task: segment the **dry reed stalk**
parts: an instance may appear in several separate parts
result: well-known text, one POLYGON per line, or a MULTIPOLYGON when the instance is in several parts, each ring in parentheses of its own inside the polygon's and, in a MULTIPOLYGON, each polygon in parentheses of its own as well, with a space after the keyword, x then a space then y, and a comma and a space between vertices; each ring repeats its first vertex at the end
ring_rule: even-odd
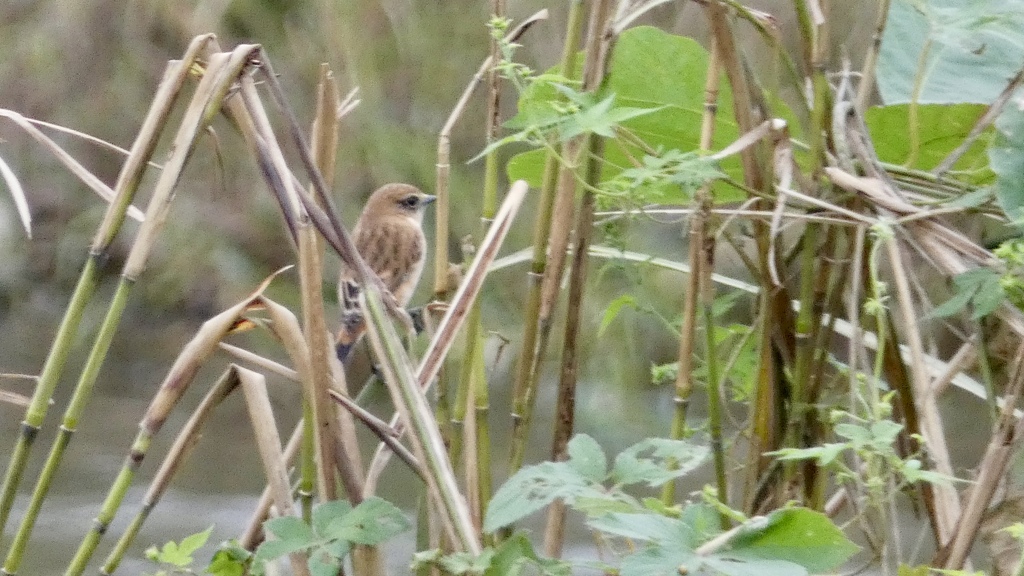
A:
MULTIPOLYGON (((674 391, 675 411, 669 435, 673 439, 682 439, 686 433, 686 420, 689 403, 693 388, 693 368, 694 348, 697 326, 697 307, 702 287, 709 286, 703 266, 704 260, 702 247, 708 236, 705 230, 710 216, 711 201, 709 185, 705 185, 696 193, 693 204, 693 216, 690 221, 688 236, 688 259, 692 272, 688 277, 683 302, 678 357, 678 369, 674 391)), ((705 96, 699 144, 701 152, 708 152, 713 144, 714 128, 717 115, 720 82, 720 56, 716 41, 712 38, 705 85, 705 96)), ((669 506, 674 504, 676 482, 669 482, 664 485, 661 495, 662 502, 669 506)))
POLYGON ((1024 435, 1024 419, 1014 415, 1014 408, 1024 392, 1024 341, 1017 349, 1000 419, 978 466, 978 477, 969 491, 962 515, 958 518, 954 534, 933 560, 932 565, 952 570, 960 570, 966 561, 972 545, 978 534, 985 511, 989 509, 993 497, 1005 473, 1011 458, 1019 448, 1024 435))
MULTIPOLYGON (((262 524, 270 517, 270 509, 273 503, 272 487, 268 484, 264 489, 248 523, 238 539, 239 546, 246 550, 253 551, 264 537, 262 524)), ((299 452, 302 443, 304 423, 300 421, 296 426, 283 452, 285 461, 290 465, 295 459, 299 452)))
MULTIPOLYGON (((332 385, 331 344, 326 323, 322 292, 323 276, 323 245, 306 217, 300 210, 298 218, 298 237, 299 269, 304 335, 311 359, 311 378, 307 381, 311 386, 304 391, 307 433, 302 463, 302 485, 305 492, 311 492, 313 475, 317 477, 317 492, 322 502, 337 499, 337 465, 343 463, 334 463, 329 448, 332 442, 321 435, 331 430, 333 404, 328 401, 328 394, 332 385)), ((317 91, 316 112, 311 130, 311 147, 316 164, 328 186, 333 186, 339 124, 335 112, 337 107, 338 91, 332 72, 326 64, 321 64, 317 91)), ((340 377, 339 387, 347 394, 343 369, 337 371, 340 377)), ((307 518, 311 509, 311 502, 307 500, 304 505, 307 518)), ((358 467, 362 468, 357 451, 352 456, 358 467)))
MULTIPOLYGON (((118 285, 93 344, 65 413, 60 434, 52 446, 28 507, 0 572, 16 573, 55 473, 87 403, 124 311, 130 293, 144 267, 168 214, 183 169, 195 145, 196 139, 224 100, 234 80, 250 62, 253 46, 242 45, 230 53, 217 53, 210 58, 206 74, 199 83, 179 126, 167 161, 155 185, 146 212, 146 218, 138 232, 125 262, 118 285)), ((77 563, 75 570, 84 569, 83 565, 77 563)), ((74 564, 81 559, 77 554, 74 564)))
MULTIPOLYGON (((273 509, 281 516, 291 516, 295 514, 291 491, 287 473, 287 465, 283 453, 279 435, 266 387, 265 376, 241 367, 231 366, 236 372, 243 392, 262 463, 264 467, 273 500, 273 509)), ((298 576, 306 576, 310 574, 306 554, 299 552, 289 554, 292 571, 298 576)))
POLYGON ((483 548, 471 518, 466 500, 460 492, 445 446, 423 389, 417 381, 411 361, 405 353, 400 338, 384 312, 379 293, 371 286, 366 286, 361 296, 361 307, 367 319, 367 332, 393 402, 410 433, 410 439, 414 452, 426 471, 427 494, 441 504, 443 529, 457 550, 479 555, 483 548))
POLYGON ((111 486, 91 529, 83 539, 67 570, 68 575, 81 574, 119 508, 136 473, 148 453, 153 438, 159 431, 176 405, 195 377, 199 369, 216 350, 221 339, 231 331, 243 314, 261 300, 263 291, 280 271, 266 279, 248 296, 223 312, 206 321, 181 351, 165 377, 139 425, 140 429, 125 460, 124 464, 111 486))

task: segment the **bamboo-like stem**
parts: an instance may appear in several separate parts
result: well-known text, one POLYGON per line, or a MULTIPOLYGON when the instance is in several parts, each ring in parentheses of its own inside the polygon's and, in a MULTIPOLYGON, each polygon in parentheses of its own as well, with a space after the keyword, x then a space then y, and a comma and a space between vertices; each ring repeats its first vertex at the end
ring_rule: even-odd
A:
MULTIPOLYGON (((594 192, 587 191, 582 199, 576 225, 577 232, 573 248, 573 260, 571 268, 561 369, 560 374, 551 455, 553 461, 565 461, 568 457, 566 450, 574 431, 577 384, 580 359, 580 335, 584 290, 586 285, 589 257, 589 248, 593 232, 593 214, 595 206, 594 192)), ((555 506, 549 507, 544 542, 546 557, 561 558, 565 535, 565 506, 561 502, 555 506)), ((591 163, 587 181, 594 184, 601 177, 598 163, 591 163)), ((603 156, 603 140, 598 140, 594 150, 596 156, 603 156)))
MULTIPOLYGON (((593 158, 596 140, 588 133, 571 138, 564 146, 564 164, 558 167, 557 184, 552 206, 547 248, 547 259, 540 287, 540 300, 536 323, 536 348, 529 352, 524 346, 523 351, 532 355, 527 378, 521 382, 517 381, 512 415, 513 423, 510 464, 511 470, 517 470, 522 466, 536 395, 541 362, 546 350, 561 284, 576 213, 575 202, 578 181, 576 173, 587 174, 593 158)), ((611 45, 602 41, 606 24, 612 13, 612 3, 601 0, 597 3, 591 12, 586 41, 582 87, 584 91, 596 91, 603 81, 605 74, 605 56, 611 45)))
POLYGON ((174 102, 188 75, 189 68, 213 36, 206 35, 194 38, 180 62, 168 64, 142 126, 115 184, 113 200, 109 206, 92 244, 88 256, 45 361, 30 403, 26 411, 21 430, 7 466, 0 494, 0 534, 4 530, 35 439, 44 420, 52 397, 66 365, 69 353, 85 307, 94 294, 98 280, 98 273, 107 259, 107 249, 120 229, 174 102))
MULTIPOLYGON (((802 305, 796 317, 794 338, 795 354, 791 384, 791 406, 784 445, 802 448, 806 431, 805 424, 814 420, 810 399, 812 365, 815 355, 816 335, 821 326, 819 303, 814 301, 815 289, 822 274, 821 266, 816 265, 819 247, 818 236, 821 227, 814 223, 807 223, 800 250, 800 299, 802 305)), ((831 104, 830 91, 825 72, 827 57, 827 20, 816 21, 811 17, 806 1, 794 0, 804 49, 805 66, 812 83, 814 97, 811 103, 811 116, 808 134, 811 146, 810 169, 814 196, 822 196, 821 180, 827 146, 826 129, 831 126, 831 104)), ((803 487, 803 501, 809 503, 813 490, 816 466, 810 462, 799 464, 788 461, 783 468, 784 472, 783 482, 795 482, 794 473, 799 467, 804 473, 798 478, 803 487)))
MULTIPOLYGON (((534 223, 532 263, 528 275, 528 294, 523 317, 524 325, 520 351, 517 361, 513 391, 512 417, 514 425, 525 412, 530 401, 529 395, 534 379, 533 367, 539 357, 538 342, 541 302, 541 282, 547 267, 547 250, 552 218, 558 170, 556 159, 550 153, 545 161, 542 185, 538 201, 537 215, 534 223)), ((576 68, 576 54, 581 37, 585 14, 582 0, 573 0, 570 5, 566 28, 566 37, 560 62, 560 73, 567 77, 573 76, 576 68)), ((521 447, 517 449, 514 438, 511 459, 513 471, 521 467, 521 447)))
MULTIPOLYGON (((936 470, 947 476, 954 476, 947 445, 938 412, 937 400, 925 370, 923 343, 917 324, 919 316, 915 312, 903 257, 895 240, 891 238, 885 243, 891 263, 897 299, 900 306, 905 334, 910 350, 911 361, 909 366, 916 400, 920 408, 921 432, 936 470)), ((933 487, 938 535, 938 542, 947 542, 956 528, 956 521, 962 512, 960 500, 955 489, 949 484, 939 484, 933 487)))
MULTIPOLYGON (((553 461, 567 460, 567 446, 574 431, 576 398, 580 357, 580 335, 584 294, 586 283, 596 201, 594 190, 600 181, 602 164, 592 160, 582 165, 586 188, 576 217, 569 290, 551 453, 553 461)), ((613 29, 614 14, 612 0, 601 0, 593 8, 588 31, 584 77, 584 88, 597 91, 605 81, 613 47, 617 37, 613 29)), ((564 544, 566 508, 562 502, 548 508, 547 521, 544 540, 545 555, 560 558, 564 544)), ((604 154, 604 139, 591 136, 588 154, 590 158, 602 158, 604 154)), ((528 418, 524 418, 524 434, 527 430, 528 418)), ((546 342, 546 334, 542 333, 541 346, 546 342)))
MULTIPOLYGON (((492 66, 494 58, 493 54, 485 59, 463 92, 439 133, 437 149, 437 161, 435 215, 434 272, 434 299, 444 300, 454 287, 449 285, 449 226, 450 204, 449 193, 450 171, 450 134, 461 117, 472 95, 492 66)), ((522 22, 505 37, 505 41, 514 42, 534 24, 549 17, 546 9, 538 12, 522 22)))
MULTIPOLYGON (((475 369, 482 364, 482 315, 478 301, 469 312, 463 368, 456 397, 455 421, 464 421, 465 412, 470 411, 470 425, 463 428, 462 433, 453 438, 453 443, 461 441, 465 447, 465 487, 475 530, 479 538, 481 530, 485 495, 480 484, 482 477, 490 477, 490 470, 479 469, 480 443, 480 426, 486 427, 486 419, 482 422, 476 417, 476 397, 481 393, 486 403, 488 385, 485 372, 475 369)), ((497 138, 500 126, 501 77, 497 68, 501 56, 499 39, 492 35, 490 42, 490 57, 491 66, 488 72, 487 114, 485 125, 485 141, 488 146, 497 138)), ((483 192, 479 235, 485 234, 496 213, 499 175, 497 150, 492 149, 485 157, 483 192)), ((503 18, 505 14, 505 0, 491 0, 492 17, 496 19, 503 18)), ((453 462, 458 462, 453 452, 453 462)), ((454 428, 458 432, 457 423, 454 428)))
MULTIPOLYGON (((693 386, 693 370, 694 342, 697 326, 696 311, 703 279, 701 248, 706 237, 705 228, 712 205, 709 186, 703 186, 697 193, 694 200, 694 214, 690 221, 688 256, 692 272, 687 278, 682 313, 677 373, 674 398, 675 410, 669 437, 677 440, 685 438, 687 413, 693 386)), ((711 149, 717 112, 721 69, 717 44, 713 38, 705 83, 705 96, 699 147, 703 153, 711 149)), ((663 487, 661 494, 662 502, 667 506, 674 505, 676 482, 668 482, 663 487)))
POLYGON ((141 507, 104 562, 100 572, 105 575, 112 574, 117 568, 142 526, 162 497, 171 481, 201 437, 200 432, 217 406, 236 389, 240 382, 236 370, 229 368, 218 379, 182 428, 168 452, 142 500, 141 507))
POLYGON ((219 53, 211 57, 206 74, 198 85, 176 135, 170 155, 156 184, 146 214, 146 218, 130 251, 121 276, 121 280, 102 323, 64 416, 61 433, 55 441, 33 492, 33 496, 4 564, 3 572, 13 574, 17 572, 43 502, 48 494, 50 484, 87 403, 119 323, 131 289, 145 265, 148 255, 167 216, 178 180, 202 129, 210 120, 213 112, 219 109, 235 78, 248 63, 253 50, 253 46, 243 46, 230 53, 219 53))
MULTIPOLYGON (((319 425, 335 419, 333 403, 328 400, 332 373, 328 359, 329 343, 321 288, 323 281, 323 246, 306 216, 299 214, 298 221, 299 275, 302 304, 304 334, 311 358, 312 372, 303 396, 306 431, 312 435, 304 440, 299 488, 304 517, 311 516, 313 484, 315 476, 317 492, 322 502, 337 499, 337 467, 340 463, 334 461, 329 430, 319 425)), ((335 109, 338 93, 333 74, 326 64, 322 64, 317 92, 316 113, 311 132, 311 147, 316 165, 328 186, 332 187, 339 127, 335 109)))
POLYGON ((136 473, 147 454, 153 438, 167 420, 169 414, 194 379, 200 367, 217 349, 218 343, 250 305, 257 301, 270 302, 260 297, 274 276, 265 280, 252 294, 206 322, 182 351, 165 377, 139 425, 139 430, 120 471, 112 484, 90 531, 83 540, 74 558, 67 569, 66 574, 81 574, 95 549, 117 511, 136 473))
MULTIPOLYGON (((485 366, 484 351, 484 340, 483 335, 478 333, 478 342, 474 356, 473 395, 473 418, 476 440, 476 459, 477 495, 479 503, 479 509, 474 516, 478 530, 482 527, 483 515, 493 491, 491 440, 490 430, 488 422, 489 408, 489 389, 485 366)), ((485 543, 490 544, 494 543, 485 539, 485 543)))
MULTIPOLYGON (((772 450, 776 446, 786 420, 784 400, 787 376, 792 372, 785 367, 794 361, 794 320, 788 290, 784 284, 762 291, 760 301, 761 319, 758 366, 755 384, 755 401, 751 408, 753 436, 761 443, 759 450, 772 450)), ((753 98, 722 2, 718 0, 706 4, 712 31, 720 51, 722 64, 732 88, 734 115, 741 133, 750 133, 756 128, 753 113, 753 98)), ((741 150, 745 190, 755 198, 754 208, 761 208, 764 202, 772 196, 768 188, 774 177, 766 144, 760 141, 741 150)), ((776 249, 771 239, 773 231, 766 222, 753 221, 757 268, 754 273, 759 275, 764 286, 774 286, 771 272, 777 258, 776 249)), ((768 488, 769 484, 762 478, 755 483, 748 477, 747 505, 752 512, 765 504, 767 494, 762 490, 753 490, 754 483, 768 488)), ((760 474, 767 472, 768 460, 764 460, 751 470, 760 474)))
MULTIPOLYGON (((332 200, 326 193, 326 184, 294 116, 279 90, 273 90, 276 102, 287 118, 291 132, 316 192, 315 199, 300 186, 292 185, 293 180, 262 104, 256 92, 253 77, 246 76, 241 79, 240 102, 232 101, 230 111, 242 133, 253 147, 268 186, 274 191, 286 220, 290 222, 294 234, 300 214, 311 222, 351 269, 364 272, 361 278, 366 283, 380 284, 380 279, 366 268, 347 231, 341 226, 332 200)), ((316 426, 327 433, 321 438, 338 470, 340 480, 350 501, 361 502, 364 485, 353 420, 347 413, 339 415, 328 408, 330 401, 324 396, 324 411, 313 414, 320 419, 316 426)), ((303 343, 302 347, 289 350, 290 354, 300 358, 296 365, 304 381, 313 378, 309 364, 309 348, 303 343)), ((387 305, 395 317, 408 319, 408 315, 390 298, 387 305)), ((341 370, 337 362, 323 360, 321 366, 329 366, 332 374, 341 370)), ((292 340, 283 340, 285 346, 296 345, 292 340)), ((333 358, 333 354, 323 351, 324 356, 333 358)), ((264 60, 261 66, 268 67, 270 63, 264 60)), ((276 79, 267 82, 273 86, 276 79)))

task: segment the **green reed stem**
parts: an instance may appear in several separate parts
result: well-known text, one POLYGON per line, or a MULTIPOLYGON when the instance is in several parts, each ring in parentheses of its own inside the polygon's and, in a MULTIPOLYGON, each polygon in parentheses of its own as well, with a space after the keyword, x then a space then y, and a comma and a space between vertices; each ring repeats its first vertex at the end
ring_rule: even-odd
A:
POLYGON ((101 255, 91 255, 86 262, 70 301, 64 317, 57 331, 21 428, 21 432, 10 459, 5 476, 0 503, 0 534, 8 518, 31 449, 46 414, 50 400, 66 364, 68 355, 83 314, 84 308, 93 295, 97 285, 101 255))
MULTIPOLYGON (((547 248, 553 211, 558 164, 553 154, 549 154, 545 161, 543 177, 533 235, 533 258, 528 276, 529 290, 524 316, 525 321, 520 353, 517 363, 514 387, 512 412, 514 421, 524 417, 530 408, 535 376, 533 369, 537 359, 541 301, 541 281, 547 266, 547 248)), ((570 5, 566 28, 566 38, 561 59, 560 73, 569 78, 575 74, 577 52, 585 16, 582 0, 573 0, 570 5)), ((525 436, 513 437, 511 464, 511 470, 515 471, 522 466, 525 436)))

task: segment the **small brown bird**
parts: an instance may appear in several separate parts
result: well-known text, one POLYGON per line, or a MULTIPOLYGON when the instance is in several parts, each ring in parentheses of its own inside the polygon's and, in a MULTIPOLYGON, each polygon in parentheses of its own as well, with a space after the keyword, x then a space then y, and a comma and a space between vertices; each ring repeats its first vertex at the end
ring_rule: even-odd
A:
MULTIPOLYGON (((353 231, 353 238, 356 248, 369 267, 380 279, 401 307, 407 305, 417 285, 423 270, 426 252, 426 240, 421 226, 425 207, 435 200, 435 196, 425 194, 415 187, 407 184, 391 183, 378 188, 370 197, 353 231)), ((338 289, 339 301, 342 308, 342 326, 335 341, 338 358, 344 361, 352 348, 365 331, 366 326, 358 301, 360 289, 355 272, 346 268, 341 271, 338 289)))

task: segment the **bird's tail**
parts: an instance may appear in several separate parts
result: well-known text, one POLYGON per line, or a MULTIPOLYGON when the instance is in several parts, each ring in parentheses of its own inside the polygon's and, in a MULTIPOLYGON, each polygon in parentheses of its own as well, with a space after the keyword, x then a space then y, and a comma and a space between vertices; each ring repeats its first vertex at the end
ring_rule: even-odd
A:
POLYGON ((352 349, 366 330, 366 324, 361 312, 357 310, 348 311, 343 314, 341 326, 336 338, 336 353, 340 361, 344 362, 347 358, 352 349))

